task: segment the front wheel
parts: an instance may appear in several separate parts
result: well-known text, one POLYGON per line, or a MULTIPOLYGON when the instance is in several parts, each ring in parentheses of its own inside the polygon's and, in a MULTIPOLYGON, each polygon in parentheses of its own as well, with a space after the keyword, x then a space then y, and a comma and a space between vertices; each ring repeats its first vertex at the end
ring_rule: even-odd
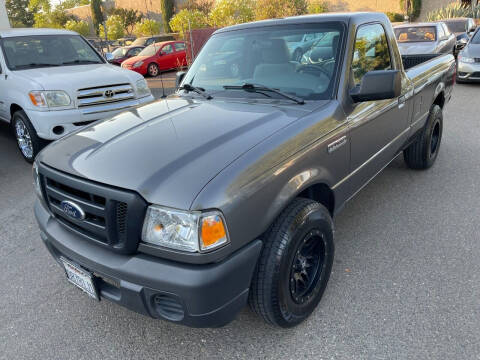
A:
POLYGON ((18 111, 13 114, 12 120, 12 124, 18 147, 22 155, 26 161, 32 163, 38 153, 44 146, 44 142, 38 136, 33 126, 24 111, 18 111))
POLYGON ((156 63, 152 63, 148 65, 147 72, 150 77, 154 77, 158 76, 159 72, 159 68, 157 64, 156 63))
POLYGON ((425 126, 417 140, 404 150, 404 159, 408 167, 415 169, 428 169, 433 165, 438 155, 440 147, 443 131, 443 118, 442 109, 437 105, 433 105, 431 109, 425 126))
POLYGON ((249 295, 249 303, 252 309, 267 322, 280 327, 292 327, 302 322, 311 314, 318 304, 325 290, 332 268, 334 253, 333 230, 333 222, 327 209, 317 202, 302 198, 297 198, 282 212, 264 236, 264 246, 253 279, 249 295))

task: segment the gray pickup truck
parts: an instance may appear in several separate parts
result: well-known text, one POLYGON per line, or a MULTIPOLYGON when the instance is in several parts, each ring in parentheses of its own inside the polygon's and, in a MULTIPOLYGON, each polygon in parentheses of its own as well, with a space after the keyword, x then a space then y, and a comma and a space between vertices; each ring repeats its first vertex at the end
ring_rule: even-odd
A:
POLYGON ((167 98, 98 122, 49 145, 38 156, 33 166, 34 182, 38 198, 34 208, 44 244, 65 271, 67 279, 95 299, 107 299, 145 315, 195 327, 217 327, 229 323, 248 302, 256 313, 270 323, 285 328, 301 323, 316 308, 326 288, 334 256, 334 216, 364 186, 401 152, 410 169, 428 169, 436 160, 442 136, 444 107, 450 98, 455 77, 454 56, 409 56, 404 66, 388 17, 379 13, 353 13, 296 17, 250 23, 220 29, 210 38, 187 73, 178 73, 178 92, 167 98), (319 39, 299 58, 293 59, 284 39, 309 34, 319 39))

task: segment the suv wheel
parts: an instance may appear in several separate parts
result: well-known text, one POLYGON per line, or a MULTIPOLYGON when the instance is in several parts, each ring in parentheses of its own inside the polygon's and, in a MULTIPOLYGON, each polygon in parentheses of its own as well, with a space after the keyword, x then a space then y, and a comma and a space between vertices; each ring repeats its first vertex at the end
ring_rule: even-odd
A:
POLYGON ((317 306, 325 290, 332 268, 334 253, 333 230, 333 222, 327 209, 317 202, 302 198, 297 198, 282 212, 267 232, 264 239, 264 246, 253 279, 249 296, 249 303, 253 310, 266 321, 274 325, 282 327, 291 327, 300 323, 308 317, 317 306))
POLYGON ((441 142, 443 130, 443 120, 442 109, 437 105, 433 105, 430 111, 430 113, 425 126, 419 138, 406 149, 404 151, 404 159, 408 167, 415 169, 426 169, 432 166, 437 158, 441 142))
POLYGON ((14 113, 12 119, 12 123, 14 134, 16 138, 18 147, 22 155, 26 161, 32 163, 38 153, 44 145, 43 141, 38 137, 36 132, 33 126, 24 111, 18 111, 14 113))

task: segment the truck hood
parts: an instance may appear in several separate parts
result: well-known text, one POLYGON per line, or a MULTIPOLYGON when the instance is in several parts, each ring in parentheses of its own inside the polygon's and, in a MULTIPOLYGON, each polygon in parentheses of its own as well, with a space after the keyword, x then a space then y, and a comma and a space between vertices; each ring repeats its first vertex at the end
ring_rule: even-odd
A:
POLYGON ((101 121, 57 141, 43 150, 38 157, 39 161, 58 170, 101 183, 136 191, 144 197, 148 202, 181 209, 189 209, 194 198, 208 182, 227 166, 244 153, 276 131, 310 112, 313 105, 278 105, 215 100, 205 101, 175 97, 155 102, 120 114, 111 119, 101 121))
POLYGON ((398 47, 401 54, 402 55, 414 55, 427 54, 431 54, 435 53, 436 45, 437 44, 433 42, 417 43, 413 43, 409 42, 411 43, 398 43, 398 47))
POLYGON ((34 81, 42 86, 43 90, 62 90, 66 91, 73 96, 78 89, 125 83, 134 83, 142 77, 138 74, 109 64, 91 64, 87 65, 66 66, 56 67, 37 68, 28 70, 18 71, 17 74, 31 81, 34 81))

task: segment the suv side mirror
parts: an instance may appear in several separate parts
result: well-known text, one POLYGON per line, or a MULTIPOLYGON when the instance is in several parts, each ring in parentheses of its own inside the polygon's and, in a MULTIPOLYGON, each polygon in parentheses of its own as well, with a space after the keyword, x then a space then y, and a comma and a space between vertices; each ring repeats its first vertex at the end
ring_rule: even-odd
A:
POLYGON ((184 71, 180 71, 176 73, 176 76, 175 87, 178 88, 183 80, 186 74, 186 72, 184 71))
POLYGON ((359 102, 379 100, 390 99, 398 97, 401 95, 401 75, 399 70, 379 70, 367 72, 362 79, 361 84, 356 86, 349 92, 354 102, 359 102))

